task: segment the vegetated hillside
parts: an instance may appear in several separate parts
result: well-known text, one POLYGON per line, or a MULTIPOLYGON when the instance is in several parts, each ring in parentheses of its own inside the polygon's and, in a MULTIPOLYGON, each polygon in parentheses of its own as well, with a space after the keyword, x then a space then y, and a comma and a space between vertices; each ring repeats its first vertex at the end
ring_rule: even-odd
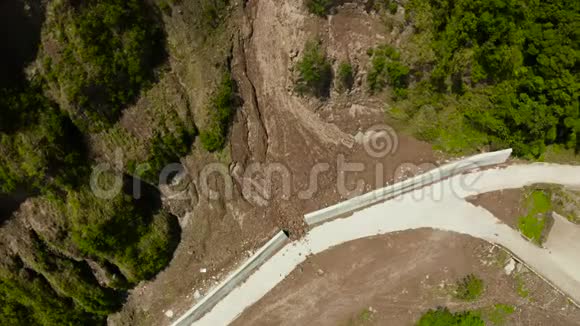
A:
MULTIPOLYGON (((81 325, 104 324, 107 316, 121 307, 128 290, 142 280, 151 279, 168 264, 180 239, 180 229, 177 219, 163 208, 157 186, 161 169, 189 154, 197 132, 189 102, 180 85, 167 69, 163 16, 172 15, 167 3, 158 6, 141 1, 99 0, 84 1, 62 0, 35 2, 30 7, 23 0, 1 2, 2 18, 1 42, 11 51, 2 64, 2 78, 0 85, 0 240, 0 325, 81 325), (108 189, 117 179, 122 181, 121 193, 113 198, 97 197, 90 187, 91 166, 99 162, 115 163, 110 157, 116 150, 123 152, 122 164, 100 176, 96 182, 108 189), (134 197, 134 177, 140 178, 141 197, 134 197), (14 30, 23 30, 25 41, 14 37, 14 30)), ((203 133, 212 135, 207 149, 218 150, 224 148, 233 110, 234 83, 229 76, 228 66, 213 64, 207 71, 218 84, 223 75, 224 83, 209 95, 207 110, 218 110, 201 121, 203 133)), ((220 25, 225 2, 205 5, 199 29, 214 30, 220 25)), ((220 52, 213 57, 226 63, 225 54, 220 52)))
POLYGON ((411 68, 409 78, 414 82, 407 95, 398 98, 392 113, 414 123, 419 135, 446 150, 453 151, 486 147, 493 148, 513 147, 517 155, 532 158, 541 158, 548 145, 579 151, 580 143, 577 136, 580 131, 579 98, 580 92, 580 2, 564 0, 544 1, 505 0, 481 1, 411 0, 406 4, 405 23, 413 26, 414 34, 409 45, 403 47, 403 58, 411 68))
POLYGON ((141 89, 150 85, 154 78, 153 69, 163 58, 163 32, 153 9, 142 1, 132 0, 114 0, 94 1, 75 2, 65 1, 55 1, 49 5, 45 24, 40 61, 42 62, 42 72, 49 86, 64 107, 68 109, 74 119, 83 127, 98 130, 111 126, 121 115, 121 110, 136 99, 141 89))

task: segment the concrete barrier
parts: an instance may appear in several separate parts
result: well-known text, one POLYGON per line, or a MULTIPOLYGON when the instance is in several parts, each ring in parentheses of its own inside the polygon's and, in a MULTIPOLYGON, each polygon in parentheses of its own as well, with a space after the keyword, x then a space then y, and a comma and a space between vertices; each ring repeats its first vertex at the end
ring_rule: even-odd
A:
POLYGON ((342 215, 399 195, 403 193, 417 189, 451 176, 479 168, 505 163, 512 153, 512 149, 505 150, 480 154, 458 161, 450 163, 420 175, 407 179, 403 181, 350 199, 337 204, 305 215, 305 220, 308 225, 312 225, 324 222, 335 217, 342 215))
POLYGON ((288 236, 284 231, 280 231, 270 240, 263 246, 242 265, 232 273, 214 289, 209 292, 196 304, 171 325, 176 326, 188 326, 201 317, 210 310, 232 290, 244 281, 255 269, 261 265, 287 242, 288 236))

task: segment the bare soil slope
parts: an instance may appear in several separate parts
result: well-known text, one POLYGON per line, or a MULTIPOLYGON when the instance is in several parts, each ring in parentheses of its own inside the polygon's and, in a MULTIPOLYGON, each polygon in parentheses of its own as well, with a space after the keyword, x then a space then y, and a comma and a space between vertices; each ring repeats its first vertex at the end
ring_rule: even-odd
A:
POLYGON ((446 232, 423 229, 414 231, 407 231, 374 238, 354 241, 331 249, 321 254, 311 257, 273 290, 236 320, 233 325, 365 325, 412 325, 426 310, 440 306, 448 306, 451 310, 482 309, 484 312, 497 303, 513 305, 516 311, 505 321, 509 325, 578 325, 579 311, 537 277, 520 266, 508 276, 503 269, 507 256, 503 251, 483 241, 462 235, 446 232), (471 272, 484 279, 485 291, 481 298, 473 302, 464 302, 453 297, 453 290, 455 282, 471 272), (522 289, 529 293, 527 297, 522 297, 522 289))

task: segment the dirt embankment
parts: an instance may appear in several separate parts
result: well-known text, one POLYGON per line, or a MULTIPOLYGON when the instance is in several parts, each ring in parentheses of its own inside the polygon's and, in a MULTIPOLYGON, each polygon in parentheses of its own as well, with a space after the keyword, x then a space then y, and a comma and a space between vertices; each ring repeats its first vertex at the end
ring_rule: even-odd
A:
POLYGON ((232 325, 411 325, 427 310, 440 306, 448 306, 451 310, 480 309, 485 317, 496 303, 515 307, 514 313, 505 318, 506 325, 577 325, 580 311, 536 276, 520 266, 507 275, 503 268, 507 261, 506 253, 484 241, 453 233, 422 229, 391 234, 368 239, 357 240, 336 247, 310 258, 257 303, 243 313, 232 325), (481 298, 472 302, 464 302, 453 297, 455 283, 471 272, 484 280, 485 289, 481 298))

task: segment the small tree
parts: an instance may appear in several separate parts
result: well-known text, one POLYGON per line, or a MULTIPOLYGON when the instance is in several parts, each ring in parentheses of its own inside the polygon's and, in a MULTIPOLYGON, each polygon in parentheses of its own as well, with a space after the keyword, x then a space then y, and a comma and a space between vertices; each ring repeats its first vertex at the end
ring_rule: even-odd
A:
POLYGON ((484 289, 484 285, 483 280, 479 278, 473 274, 469 274, 457 282, 456 297, 459 299, 466 301, 473 301, 480 297, 484 289))
POLYGON ((347 90, 351 89, 354 83, 354 73, 352 65, 348 62, 344 62, 340 64, 338 71, 338 79, 340 84, 339 85, 342 89, 347 90))
POLYGON ((295 68, 298 72, 298 79, 295 87, 296 91, 302 95, 308 94, 320 97, 327 97, 332 79, 332 71, 331 66, 327 59, 326 54, 321 47, 319 42, 308 41, 305 46, 303 58, 298 62, 295 68))

